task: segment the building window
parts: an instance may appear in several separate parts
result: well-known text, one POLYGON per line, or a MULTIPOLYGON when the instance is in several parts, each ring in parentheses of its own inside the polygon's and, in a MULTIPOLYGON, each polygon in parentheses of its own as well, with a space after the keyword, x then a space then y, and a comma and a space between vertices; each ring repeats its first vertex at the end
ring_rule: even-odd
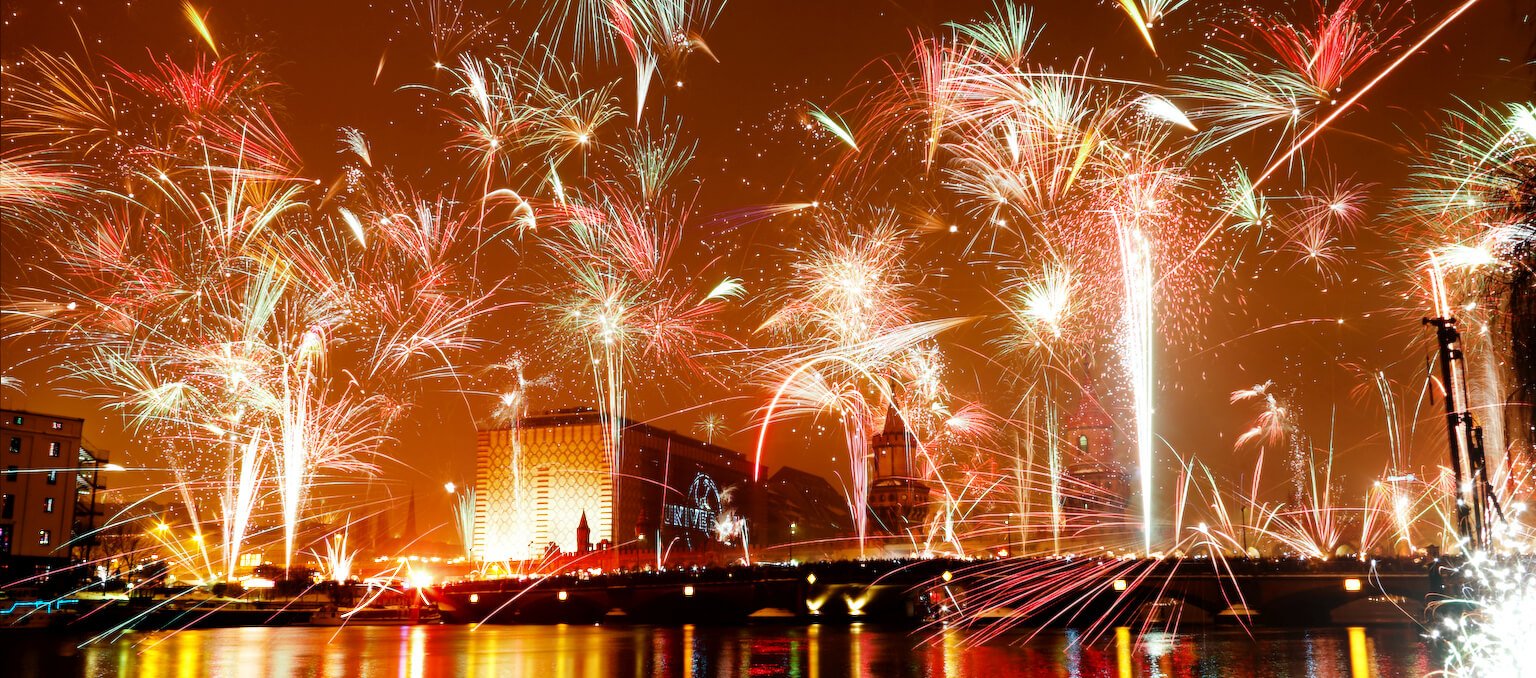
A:
POLYGON ((55 498, 49 497, 44 499, 44 513, 53 513, 55 504, 55 498))
POLYGON ((46 482, 50 485, 57 485, 57 470, 50 470, 47 475, 46 482))
POLYGON ((1078 446, 1080 450, 1085 452, 1088 451, 1089 441, 1088 437, 1085 435, 1080 435, 1078 441, 1078 446))
POLYGON ((52 430, 58 431, 63 430, 63 423, 58 421, 52 421, 51 426, 52 430))
POLYGON ((21 439, 18 437, 11 437, 9 443, 9 451, 14 454, 20 453, 21 449, 21 439))
POLYGON ((57 441, 51 441, 49 449, 49 457, 60 457, 61 453, 61 443, 57 441))
POLYGON ((46 529, 38 531, 38 545, 47 545, 51 544, 51 531, 46 529))
POLYGON ((8 465, 6 472, 6 482, 16 482, 18 478, 17 466, 13 465, 8 465))
POLYGON ((13 518, 14 513, 15 495, 11 494, 3 494, 3 500, 0 500, 0 518, 9 519, 13 518))
POLYGON ((19 426, 24 424, 24 417, 18 415, 13 417, 13 424, 19 426))

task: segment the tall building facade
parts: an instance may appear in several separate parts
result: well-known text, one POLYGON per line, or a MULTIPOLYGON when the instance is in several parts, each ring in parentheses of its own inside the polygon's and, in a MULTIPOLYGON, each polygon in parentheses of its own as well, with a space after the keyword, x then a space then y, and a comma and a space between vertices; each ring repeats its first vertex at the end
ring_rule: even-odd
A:
POLYGON ((88 544, 94 517, 96 492, 100 489, 96 476, 106 459, 82 446, 83 419, 17 410, 0 410, 0 443, 4 444, 0 459, 3 475, 0 479, 0 559, 6 560, 8 577, 24 576, 34 569, 43 569, 70 559, 73 551, 88 544))
POLYGON ((732 515, 745 519, 754 515, 753 467, 742 455, 725 448, 645 424, 623 420, 618 454, 610 452, 608 420, 591 409, 568 409, 523 417, 516 428, 479 430, 472 553, 481 561, 529 560, 556 551, 575 554, 584 550, 577 530, 582 524, 597 548, 663 543, 673 550, 703 548, 719 541, 717 526, 732 515))

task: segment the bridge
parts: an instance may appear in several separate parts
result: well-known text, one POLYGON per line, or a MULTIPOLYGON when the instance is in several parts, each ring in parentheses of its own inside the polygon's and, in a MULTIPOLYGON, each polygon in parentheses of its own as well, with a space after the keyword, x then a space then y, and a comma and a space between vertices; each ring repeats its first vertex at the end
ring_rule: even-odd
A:
POLYGON ((1104 621, 1196 624, 1236 621, 1273 625, 1412 623, 1422 617, 1425 603, 1439 586, 1430 571, 1435 564, 1418 560, 1211 561, 1203 558, 1152 560, 1042 558, 1018 557, 984 560, 858 561, 496 579, 447 584, 428 591, 449 623, 588 623, 615 621, 655 623, 728 622, 768 617, 800 621, 910 623, 930 621, 965 623, 996 619, 1032 626, 1084 625, 1104 621))

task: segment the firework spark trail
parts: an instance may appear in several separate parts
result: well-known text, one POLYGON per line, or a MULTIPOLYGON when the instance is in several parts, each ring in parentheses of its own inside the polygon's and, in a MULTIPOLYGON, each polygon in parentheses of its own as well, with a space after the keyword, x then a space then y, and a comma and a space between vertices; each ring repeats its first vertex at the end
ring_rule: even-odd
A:
POLYGON ((183 14, 192 25, 195 30, 213 52, 217 55, 218 50, 210 30, 207 25, 206 20, 206 14, 198 10, 189 2, 183 2, 183 14))
MULTIPOLYGON (((1471 451, 1468 447, 1471 422, 1456 416, 1451 434, 1453 469, 1456 487, 1452 495, 1455 499, 1463 539, 1475 538, 1467 534, 1466 516, 1476 511, 1474 529, 1480 530, 1483 518, 1481 505, 1469 506, 1465 499, 1470 495, 1474 496, 1474 484, 1479 482, 1472 467, 1471 451)), ((1455 311, 1448 300, 1448 292, 1443 268, 1435 254, 1431 253, 1428 273, 1431 285, 1432 308, 1436 318, 1451 319, 1455 317, 1455 311)), ((1447 383, 1442 384, 1444 398, 1455 406, 1464 409, 1469 406, 1463 362, 1446 360, 1447 365, 1442 366, 1449 378, 1447 383)), ((1474 546, 1481 548, 1485 546, 1474 542, 1474 546)))
POLYGON ((633 369, 634 352, 693 364, 689 356, 703 344, 725 338, 706 324, 725 307, 724 300, 739 294, 732 288, 710 290, 701 304, 687 299, 673 280, 668 261, 679 242, 680 232, 670 220, 657 221, 649 206, 665 206, 661 193, 636 205, 600 187, 596 196, 604 202, 591 205, 579 194, 556 214, 566 228, 549 246, 569 278, 567 293, 571 301, 553 308, 561 325, 569 328, 587 349, 591 374, 600 394, 600 413, 607 429, 607 453, 613 468, 621 468, 624 420, 628 399, 626 385, 633 369))
POLYGON ((358 551, 349 548, 350 518, 342 530, 332 535, 324 541, 325 551, 320 557, 320 561, 325 565, 324 574, 331 581, 341 584, 345 583, 352 577, 353 563, 358 551))
POLYGON ((1254 182, 1255 187, 1262 184, 1297 152, 1307 144, 1393 72, 1421 49, 1444 29, 1477 3, 1478 0, 1468 0, 1448 14, 1417 41, 1357 90, 1355 94, 1339 103, 1334 111, 1320 121, 1299 138, 1264 170, 1254 182))
POLYGON ((1521 676, 1529 674, 1529 649, 1534 639, 1529 621, 1536 612, 1536 593, 1531 584, 1536 578, 1527 555, 1502 557, 1479 553, 1471 556, 1461 567, 1461 572, 1475 589, 1435 604, 1436 609, 1448 610, 1440 627, 1430 630, 1431 637, 1448 641, 1445 662, 1446 676, 1521 676))
POLYGON ((250 516, 258 498, 256 494, 262 460, 262 430, 258 429, 252 434, 245 449, 236 451, 240 443, 230 441, 230 458, 225 478, 227 484, 223 498, 223 524, 226 528, 223 532, 223 555, 225 562, 224 575, 228 581, 235 578, 240 553, 249 525, 250 516))
POLYGON ((853 134, 847 123, 838 114, 825 112, 819 108, 812 106, 809 115, 835 136, 846 144, 856 153, 859 149, 853 134))
MULTIPOLYGON (((1528 286, 1529 256, 1536 234, 1529 226, 1528 177, 1533 150, 1530 105, 1525 103, 1500 106, 1471 106, 1447 112, 1449 129, 1430 135, 1430 145, 1415 169, 1413 185, 1399 193, 1404 199, 1398 214, 1424 227, 1411 248, 1429 251, 1445 272, 1431 279, 1455 299, 1454 313, 1462 326, 1466 368, 1462 377, 1474 398, 1466 403, 1486 430, 1484 438, 1492 477, 1500 479, 1493 489, 1506 504, 1513 465, 1505 443, 1516 443, 1520 438, 1505 419, 1506 412, 1519 413, 1512 403, 1529 400, 1529 378, 1521 379, 1518 370, 1509 370, 1511 364, 1519 365, 1517 347, 1523 327, 1531 324, 1522 318, 1518 300, 1528 286)), ((1430 295, 1437 312, 1451 303, 1433 288, 1430 295)))
POLYGON ((1154 541, 1153 430, 1153 390, 1155 386, 1153 375, 1154 327, 1153 323, 1154 285, 1150 245, 1145 234, 1135 225, 1122 222, 1120 239, 1125 281, 1125 332, 1121 358, 1130 377, 1133 392, 1136 445, 1141 503, 1144 553, 1152 554, 1154 541))
POLYGON ((1062 506, 1065 499, 1061 482, 1062 474, 1061 454, 1059 447, 1059 427, 1058 414, 1053 403, 1048 402, 1046 416, 1045 436, 1047 452, 1047 470, 1049 481, 1050 512, 1051 522, 1052 556, 1061 553, 1062 506))
MULTIPOLYGON (((1123 135, 1116 128, 1133 116, 1185 127, 1189 119, 1165 98, 1127 97, 1093 108, 1103 94, 1092 87, 1100 81, 1078 73, 1054 73, 1018 67, 1033 38, 1025 20, 995 20, 991 23, 960 26, 956 33, 970 39, 952 50, 921 42, 916 52, 917 79, 924 85, 908 90, 929 109, 927 166, 939 166, 934 139, 953 134, 958 141, 936 146, 963 158, 948 171, 947 188, 975 198, 975 212, 1001 224, 998 214, 1022 209, 1029 219, 1056 220, 1073 208, 1109 202, 1122 223, 1136 221, 1139 214, 1159 209, 1150 205, 1168 196, 1156 195, 1161 171, 1154 169, 1141 178, 1137 160, 1121 161, 1116 153, 1134 156, 1157 143, 1141 132, 1123 135), (1113 197, 1096 187, 1144 184, 1113 197)), ((1122 302, 1120 343, 1134 394, 1141 473, 1151 473, 1152 311, 1152 235, 1137 228, 1112 229, 1110 241, 1121 245, 1122 259, 1117 281, 1122 302)), ((1073 314, 1071 288, 1076 269, 1049 267, 1043 281, 1024 284, 1015 315, 1023 331, 1017 346, 1053 345, 1063 332, 1063 317, 1073 314)), ((908 119, 907 108, 894 108, 896 114, 877 114, 864 125, 860 146, 886 144, 885 138, 908 119)), ((1143 477, 1144 532, 1151 533, 1151 479, 1143 477)), ((847 131, 845 125, 831 124, 830 129, 847 131)), ((1150 533, 1142 545, 1150 550, 1150 533)))
POLYGON ((706 443, 713 444, 715 437, 728 429, 726 421, 723 415, 713 412, 703 414, 694 427, 695 433, 704 437, 706 443))
MULTIPOLYGON (((208 93, 254 91, 265 83, 244 80, 244 65, 230 59, 188 71, 157 60, 163 79, 123 71, 135 89, 111 89, 66 58, 39 57, 40 68, 62 88, 25 85, 19 105, 60 124, 23 129, 23 134, 82 141, 86 156, 119 144, 108 132, 138 123, 114 98, 168 98, 198 117, 203 144, 188 147, 174 124, 170 136, 146 140, 164 158, 173 150, 185 160, 126 167, 129 182, 153 184, 145 211, 168 205, 174 218, 167 227, 139 219, 140 204, 112 191, 105 200, 122 200, 97 232, 59 246, 67 267, 85 273, 66 310, 52 304, 31 317, 37 331, 89 329, 81 344, 96 344, 74 374, 127 392, 120 401, 140 427, 153 427, 170 440, 205 441, 204 428, 229 449, 220 496, 225 577, 238 562, 253 508, 275 486, 283 517, 286 561, 293 562, 296 523, 305 517, 314 467, 365 468, 353 460, 383 440, 363 431, 394 416, 389 399, 331 387, 326 364, 364 348, 367 360, 349 373, 383 381, 411 374, 415 361, 472 346, 464 331, 489 297, 455 301, 461 281, 450 266, 466 231, 481 239, 485 219, 453 214, 443 201, 419 200, 396 190, 387 174, 369 187, 373 153, 358 131, 343 131, 343 144, 362 164, 335 213, 366 255, 323 233, 311 241, 292 236, 305 222, 306 190, 292 169, 300 164, 259 100, 208 93), (197 284, 204 270, 196 259, 140 247, 139 237, 186 227, 198 252, 231 283, 197 284), (354 329, 377 336, 371 350, 354 329), (391 278, 423 282, 404 289, 391 278), (198 170, 206 174, 206 189, 198 188, 198 170), (100 343, 115 332, 118 343, 100 343), (176 287, 196 292, 182 298, 176 287)), ((552 166, 588 140, 607 117, 602 91, 568 95, 558 90, 558 77, 522 68, 482 68, 467 59, 454 73, 463 79, 458 100, 468 101, 464 145, 483 169, 486 184, 519 146, 545 152, 552 166), (527 83, 541 99, 527 107, 503 91, 527 83)), ((607 320, 634 320, 629 327, 599 327, 594 342, 624 331, 651 352, 690 352, 704 322, 743 289, 729 278, 699 302, 661 286, 633 315, 613 314, 607 320)), ((650 234, 626 212, 609 212, 594 249, 565 248, 564 259, 583 275, 586 258, 614 240, 625 250, 618 267, 643 281, 658 280, 677 234, 650 234)), ((48 204, 86 182, 86 175, 48 174, 49 165, 24 165, 7 158, 5 207, 48 204)), ((649 212, 674 169, 666 157, 641 148, 641 195, 649 212)), ((618 346, 605 381, 610 421, 622 420, 624 346, 618 346)), ((519 232, 536 229, 534 205, 507 189, 517 200, 519 232)), ((560 191, 558 217, 586 207, 560 191)), ((614 269, 597 268, 584 280, 601 281, 614 269)), ((112 185, 113 177, 88 177, 112 185)))
MULTIPOLYGON (((7 307, 7 330, 60 340, 69 380, 123 412, 135 433, 163 439, 189 519, 155 539, 205 581, 233 578, 241 553, 280 532, 286 565, 304 552, 297 527, 325 511, 323 473, 366 474, 420 385, 460 377, 459 359, 498 343, 472 334, 472 322, 514 304, 527 304, 539 366, 588 375, 612 466, 622 467, 623 422, 665 364, 709 379, 699 360, 742 356, 773 395, 759 411, 758 470, 769 427, 792 417, 834 417, 850 462, 846 491, 862 550, 869 525, 867 448, 879 413, 892 408, 917 440, 915 479, 935 487, 929 520, 902 535, 916 553, 965 555, 1016 531, 1023 550, 1034 536, 989 504, 1001 494, 1035 525, 1049 521, 1052 552, 1081 548, 1083 533, 1105 533, 1097 550, 1169 552, 1246 552, 1248 532, 1289 552, 1327 558, 1357 524, 1363 550, 1390 540, 1411 548, 1452 514, 1438 502, 1444 480, 1381 483, 1356 506, 1339 501, 1330 442, 1326 464, 1270 384, 1235 400, 1263 401, 1259 422, 1235 447, 1285 445, 1293 498, 1261 502, 1257 470, 1245 496, 1230 497, 1207 466, 1181 458, 1170 507, 1154 501, 1158 335, 1184 318, 1213 314, 1195 274, 1218 230, 1237 232, 1339 280, 1352 230, 1364 220, 1365 184, 1331 179, 1277 196, 1259 193, 1322 134, 1475 3, 1460 4, 1411 45, 1400 44, 1399 5, 1345 0, 1305 18, 1247 12, 1251 33, 1199 51, 1168 87, 1100 76, 1088 58, 1060 66, 1031 62, 1039 33, 1027 8, 1003 1, 981 21, 951 24, 890 62, 890 78, 865 83, 844 116, 794 105, 795 120, 838 155, 815 201, 732 210, 700 222, 692 142, 656 111, 694 53, 715 57, 703 38, 724 4, 710 1, 566 0, 546 5, 539 23, 549 31, 520 49, 453 0, 429 0, 410 7, 430 40, 442 89, 425 87, 454 137, 443 150, 458 176, 438 195, 419 193, 355 127, 331 132, 346 167, 327 192, 289 140, 264 59, 219 54, 204 13, 184 4, 183 14, 215 57, 96 69, 91 59, 28 52, 22 76, 8 92, 8 154, 0 163, 0 206, 47 236, 59 279, 7 307), (1058 383, 1109 345, 1125 374, 1140 496, 1139 511, 1066 469, 1083 460, 1062 442, 1058 383), (992 420, 985 404, 950 391, 966 376, 945 363, 949 330, 974 318, 932 319, 936 271, 997 263, 1007 272, 974 278, 1002 310, 986 365, 1019 357, 1018 383, 1045 384, 1021 422, 992 420), (685 261, 701 233, 777 218, 813 220, 824 232, 775 271, 701 270, 685 261), (761 345, 745 347, 723 329, 722 312, 747 300, 744 279, 766 298, 761 345), (618 63, 622 45, 635 74, 635 105, 620 107, 617 82, 582 81, 588 62, 618 63), (481 257, 510 255, 536 284, 493 280, 481 257), (1229 162, 1239 141, 1279 132, 1269 157, 1229 162), (1332 98, 1364 68, 1395 47, 1407 47, 1342 102, 1332 98), (1188 233, 1179 212, 1221 211, 1213 229, 1188 233), (930 235, 968 230, 964 251, 929 244, 930 235), (1227 190, 1206 206, 1198 196, 1220 181, 1227 190), (1118 534, 1140 523, 1140 549, 1118 534), (1173 516, 1167 534, 1153 531, 1159 514, 1173 516), (1027 443, 1000 443, 1023 426, 1027 443), (276 516, 270 534, 252 527, 276 516)), ((1529 104, 1452 112, 1401 211, 1430 231, 1422 244, 1454 278, 1434 280, 1436 309, 1503 271, 1531 229, 1507 215, 1536 126, 1529 104)), ((1005 561, 974 570, 998 583, 951 619, 1038 597, 1061 603, 1093 593, 1070 585, 1090 569, 1158 587, 1157 568, 1132 561, 1028 566, 1005 561)), ((1410 446, 1382 371, 1375 372, 1394 477, 1411 467, 1410 446)), ((1119 2, 1155 55, 1154 29, 1182 0, 1119 2)), ((515 386, 496 385, 497 419, 517 430, 530 402, 519 358, 515 386)), ((484 559, 524 560, 527 540, 511 530, 488 536, 484 559)), ((1492 413, 1505 398, 1496 357, 1476 390, 1492 413)), ((520 441, 513 435, 513 504, 526 500, 520 441)), ((716 536, 740 539, 750 563, 743 523, 723 516, 716 536)), ((319 557, 341 572, 347 531, 319 557)), ((1511 462, 1498 470, 1517 493, 1530 481, 1511 462)), ((1279 323, 1210 348, 1270 330, 1337 321, 1332 317, 1279 323)), ((456 516, 463 531, 478 497, 464 492, 456 516)), ((699 429, 712 442, 720 423, 699 429)))
MULTIPOLYGON (((1299 151, 1381 82, 1443 30, 1476 4, 1478 0, 1467 0, 1449 13, 1418 40, 1356 91, 1352 96, 1337 104, 1334 111, 1312 127, 1294 142, 1277 158, 1268 165, 1252 183, 1252 189, 1256 190, 1299 151)), ((1189 252, 1186 256, 1172 266, 1164 278, 1173 274, 1190 262, 1194 257, 1222 227, 1221 223, 1230 212, 1221 218, 1189 252)))
MULTIPOLYGON (((682 242, 694 199, 672 185, 684 177, 694 146, 681 141, 674 125, 652 126, 637 117, 626 143, 602 143, 599 129, 622 114, 611 105, 612 83, 586 88, 572 69, 550 59, 478 59, 465 54, 453 72, 461 87, 444 93, 449 120, 462 131, 462 147, 485 178, 482 209, 505 202, 514 205, 510 227, 521 236, 536 236, 549 265, 539 307, 559 336, 585 348, 581 369, 590 374, 605 432, 605 452, 614 470, 623 467, 623 432, 638 358, 662 358, 702 374, 693 356, 730 339, 711 327, 714 317, 745 292, 730 280, 698 298, 671 261, 682 242), (562 163, 579 153, 582 168, 576 181, 561 181, 562 163), (548 175, 528 174, 529 163, 516 164, 526 153, 544 153, 544 161, 530 166, 548 175), (538 199, 547 188, 553 188, 551 202, 538 199)), ((702 17, 672 14, 674 9, 628 4, 604 5, 600 11, 613 11, 618 33, 640 62, 662 52, 655 33, 702 17)), ((508 547, 521 554, 523 541, 508 547)))
MULTIPOLYGON (((295 236, 305 225, 330 223, 305 211, 310 183, 294 176, 297 158, 258 95, 267 89, 247 60, 231 57, 186 68, 156 59, 151 74, 118 69, 127 87, 102 85, 62 57, 39 62, 45 79, 69 83, 63 90, 26 85, 9 104, 36 111, 96 110, 101 101, 116 101, 112 118, 68 112, 50 119, 65 124, 22 131, 80 141, 80 181, 102 186, 127 185, 127 193, 104 189, 80 206, 90 226, 51 241, 67 275, 59 277, 67 303, 40 303, 26 317, 25 333, 52 333, 69 349, 64 368, 71 378, 103 387, 99 394, 124 411, 135 429, 164 436, 175 455, 184 446, 228 451, 221 461, 187 459, 172 465, 219 478, 219 483, 183 482, 181 487, 216 487, 222 540, 199 547, 211 580, 232 576, 247 541, 251 515, 271 487, 280 491, 286 563, 296 555, 295 532, 309 497, 308 482, 317 469, 370 470, 360 459, 386 440, 374 428, 387 420, 386 399, 369 392, 399 377, 414 378, 420 362, 469 346, 466 321, 481 312, 486 299, 466 300, 451 293, 458 279, 440 263, 453 252, 427 224, 380 218, 363 207, 342 212, 354 237, 339 241, 320 230, 312 240, 295 236), (351 374, 375 377, 367 389, 336 389, 325 375, 335 349, 345 349, 349 360, 378 328, 377 352, 367 352, 351 374), (74 125, 103 123, 136 132, 129 137, 153 152, 130 148, 123 163, 89 164, 112 147, 74 125), (368 250, 366 267, 346 242, 365 243, 364 228, 375 228, 382 243, 368 250), (171 124, 136 130, 146 109, 171 118, 171 124), (407 270, 427 272, 404 290, 392 277, 407 270), (413 293, 421 303, 404 313, 392 301, 413 293), (215 548, 223 563, 211 566, 215 548)), ((350 196, 356 205, 372 196, 350 196)))
MULTIPOLYGON (((483 515, 482 544, 476 544, 473 538, 465 543, 467 548, 475 549, 474 558, 486 563, 504 563, 529 559, 532 554, 528 552, 528 545, 534 542, 530 526, 524 521, 510 520, 507 515, 518 516, 528 513, 532 495, 525 472, 523 458, 523 442, 519 432, 522 418, 527 415, 529 381, 525 376, 523 359, 515 357, 501 366, 511 373, 511 387, 499 396, 494 419, 510 431, 509 440, 510 453, 508 464, 511 480, 508 495, 504 498, 491 494, 480 499, 488 503, 500 501, 511 507, 510 513, 483 515)), ((456 514, 463 524, 474 527, 475 500, 473 488, 460 499, 460 509, 456 514)))
POLYGON ((1156 55, 1157 51, 1153 41, 1151 29, 1168 14, 1184 4, 1188 0, 1119 0, 1120 7, 1126 13, 1141 35, 1151 51, 1156 55))
POLYGON ((898 403, 886 378, 899 368, 900 357, 945 324, 906 325, 913 304, 902 258, 910 238, 890 218, 881 218, 872 225, 843 236, 828 222, 822 240, 806 259, 794 262, 795 276, 782 293, 779 307, 762 326, 808 346, 768 365, 775 378, 775 393, 764 413, 758 439, 758 455, 762 450, 769 423, 778 416, 779 402, 787 396, 800 404, 785 411, 835 412, 843 425, 845 450, 849 457, 851 486, 846 493, 862 552, 867 532, 869 474, 867 448, 876 413, 898 403), (873 387, 876 400, 867 401, 864 392, 873 387))

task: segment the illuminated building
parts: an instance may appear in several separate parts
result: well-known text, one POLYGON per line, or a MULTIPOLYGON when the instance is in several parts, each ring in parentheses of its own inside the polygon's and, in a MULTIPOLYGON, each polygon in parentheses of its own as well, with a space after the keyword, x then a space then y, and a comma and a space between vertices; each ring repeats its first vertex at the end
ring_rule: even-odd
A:
POLYGON ((594 549, 653 549, 659 542, 672 552, 703 550, 718 542, 715 525, 724 516, 752 517, 752 464, 735 451, 645 424, 624 420, 617 469, 607 448, 608 430, 604 417, 589 409, 565 409, 524 417, 517 428, 479 430, 472 553, 482 561, 526 560, 554 552, 581 553, 585 539, 595 540, 594 549))
POLYGON ((931 490, 914 472, 918 441, 908 429, 900 413, 892 406, 888 411, 882 432, 871 437, 869 507, 876 520, 876 529, 888 534, 906 534, 907 530, 922 527, 929 508, 931 490))
POLYGON ((83 419, 15 410, 0 410, 0 442, 6 446, 0 453, 4 476, 0 481, 0 561, 5 563, 5 573, 0 579, 12 580, 66 564, 75 549, 85 550, 92 542, 96 493, 100 488, 95 476, 105 460, 81 446, 83 419))
POLYGON ((1121 460, 1130 456, 1130 444, 1118 430, 1097 397, 1091 375, 1083 379, 1081 393, 1074 411, 1063 423, 1063 434, 1070 447, 1067 458, 1071 460, 1066 467, 1061 501, 1066 533, 1079 534, 1102 542, 1108 535, 1104 526, 1122 526, 1130 503, 1130 477, 1121 460))

